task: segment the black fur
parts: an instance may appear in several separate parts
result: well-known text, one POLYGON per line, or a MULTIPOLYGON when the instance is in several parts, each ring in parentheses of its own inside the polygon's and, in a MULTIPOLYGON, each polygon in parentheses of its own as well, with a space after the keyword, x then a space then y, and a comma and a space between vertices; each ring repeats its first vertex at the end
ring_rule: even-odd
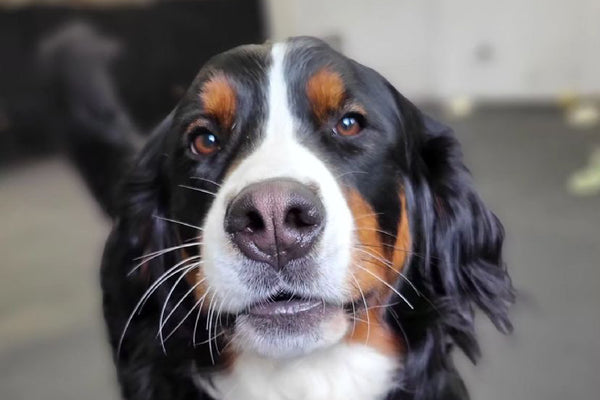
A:
POLYGON ((502 258, 503 227, 495 215, 488 210, 474 190, 469 172, 463 164, 460 147, 451 130, 419 112, 410 102, 394 91, 397 104, 404 117, 405 129, 421 133, 409 169, 404 177, 404 186, 409 208, 414 251, 418 256, 412 258, 407 277, 415 284, 418 292, 405 290, 416 307, 411 311, 402 302, 389 309, 387 315, 390 323, 398 332, 406 337, 409 350, 405 364, 405 373, 402 390, 390 395, 387 399, 468 399, 468 394, 464 384, 453 364, 451 353, 454 345, 459 347, 475 363, 480 354, 474 328, 474 306, 480 307, 502 333, 510 332, 512 327, 508 318, 508 307, 515 300, 512 285, 502 258))
MULTIPOLYGON (((359 170, 368 175, 348 173, 343 180, 345 184, 355 187, 380 215, 379 222, 383 230, 395 235, 401 210, 396 188, 402 187, 407 202, 413 247, 407 273, 417 290, 398 281, 398 287, 415 307, 412 311, 402 302, 388 308, 385 316, 399 338, 404 338, 408 349, 399 388, 387 396, 387 400, 455 400, 468 398, 466 389, 452 362, 451 350, 456 345, 474 362, 479 356, 473 321, 474 307, 481 308, 502 333, 511 330, 506 310, 513 299, 512 287, 501 256, 503 229, 497 218, 488 210, 474 190, 469 173, 462 162, 459 145, 450 129, 425 116, 375 72, 343 57, 316 39, 300 38, 289 42, 294 51, 286 66, 292 92, 300 92, 307 77, 322 65, 332 65, 342 74, 352 96, 366 105, 369 118, 368 135, 341 143, 327 136, 311 134, 317 129, 302 98, 292 97, 294 112, 302 124, 303 142, 340 173, 359 170)), ((170 252, 146 262, 130 273, 139 256, 180 244, 193 237, 193 229, 170 223, 164 218, 176 218, 200 225, 211 201, 211 195, 183 192, 180 187, 196 174, 220 183, 231 163, 251 149, 255 139, 240 132, 254 132, 261 123, 265 105, 265 71, 268 67, 267 46, 237 49, 213 59, 200 73, 179 105, 158 127, 134 160, 133 145, 125 139, 113 140, 110 127, 117 120, 117 132, 127 131, 130 125, 117 100, 108 95, 109 107, 90 105, 93 118, 81 118, 82 113, 72 112, 78 128, 93 136, 97 158, 105 161, 93 166, 89 147, 76 145, 75 156, 84 175, 100 203, 114 219, 115 225, 106 245, 101 272, 105 316, 124 397, 131 400, 152 399, 209 399, 193 382, 193 375, 222 367, 223 359, 214 367, 205 345, 193 346, 207 338, 203 328, 193 337, 195 318, 188 318, 163 348, 156 336, 158 316, 171 284, 162 285, 133 319, 121 344, 123 328, 141 296, 156 279, 182 258, 181 252, 170 252), (227 152, 217 157, 193 161, 187 154, 179 133, 201 112, 195 106, 198 84, 215 67, 247 78, 235 84, 240 97, 236 129, 228 134, 227 152), (116 175, 127 165, 133 165, 122 178, 116 175), (111 110, 108 114, 94 111, 111 110)), ((93 97, 75 87, 82 82, 67 81, 71 104, 93 97)), ((194 304, 194 299, 187 299, 164 329, 169 332, 194 304)), ((189 287, 183 281, 172 298, 179 300, 189 287)), ((193 185, 209 190, 217 189, 209 183, 196 181, 193 185)), ((200 315, 199 326, 204 326, 207 317, 200 315)))

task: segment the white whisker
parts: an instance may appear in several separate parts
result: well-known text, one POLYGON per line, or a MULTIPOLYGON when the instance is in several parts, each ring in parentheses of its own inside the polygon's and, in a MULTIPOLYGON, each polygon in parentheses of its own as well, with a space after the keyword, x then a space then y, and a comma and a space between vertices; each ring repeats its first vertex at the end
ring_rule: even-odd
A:
POLYGON ((157 215, 152 216, 157 219, 162 220, 168 222, 174 223, 192 228, 202 231, 204 229, 198 226, 187 223, 172 219, 164 217, 159 216, 157 215))
MULTIPOLYGON (((177 273, 184 270, 188 271, 198 267, 195 265, 184 265, 189 262, 200 258, 200 256, 194 256, 185 259, 179 262, 172 267, 166 270, 154 283, 158 283, 160 279, 162 280, 161 284, 177 273)), ((147 296, 142 303, 142 307, 144 306, 146 301, 148 300, 150 296, 147 296)), ((157 286, 153 291, 159 287, 157 286)), ((198 262, 201 263, 201 261, 198 262)))
POLYGON ((368 251, 357 248, 354 249, 373 258, 381 262, 405 280, 411 287, 420 297, 420 292, 412 282, 401 272, 396 270, 391 262, 376 255, 375 255, 368 251))
POLYGON ((208 190, 195 187, 181 184, 177 186, 203 193, 211 195, 216 197, 216 193, 208 190))
POLYGON ((191 258, 182 261, 163 273, 144 293, 139 300, 132 311, 125 324, 123 331, 119 340, 117 351, 117 358, 120 353, 122 346, 127 330, 138 310, 141 310, 146 301, 154 292, 157 288, 169 278, 177 273, 190 267, 182 264, 189 262, 191 258), (182 266, 178 268, 179 265, 184 265, 182 266))
POLYGON ((190 177, 190 179, 199 180, 200 180, 213 184, 218 187, 221 187, 222 185, 212 180, 200 177, 190 177))
POLYGON ((136 264, 126 275, 129 276, 142 266, 153 259, 163 255, 169 252, 188 247, 198 246, 202 244, 201 242, 195 242, 193 243, 189 243, 171 247, 143 255, 144 256, 137 257, 133 260, 137 260, 144 259, 140 263, 136 264))
POLYGON ((183 324, 192 313, 196 307, 200 306, 200 308, 203 302, 206 295, 204 295, 194 304, 181 320, 169 333, 164 339, 165 343, 169 338, 176 333, 177 329, 183 324))
MULTIPOLYGON (((164 315, 169 301, 175 289, 181 280, 186 276, 189 271, 186 270, 181 274, 173 285, 168 294, 165 300, 160 314, 159 321, 159 326, 158 330, 157 335, 160 339, 163 350, 166 354, 166 351, 163 339, 163 328, 166 324, 169 319, 189 294, 193 292, 205 279, 203 279, 192 286, 182 297, 176 304, 169 313, 165 319, 164 315)), ((196 267, 202 264, 198 263, 193 265, 196 267)))
POLYGON ((353 264, 357 267, 361 269, 375 278, 379 281, 386 286, 396 294, 412 309, 414 309, 413 305, 397 290, 378 276, 366 268, 363 267, 357 264, 353 264))
POLYGON ((365 312, 367 320, 367 334, 365 342, 365 344, 367 344, 369 340, 370 334, 370 319, 368 311, 368 305, 363 291, 360 285, 360 284, 352 272, 351 271, 351 276, 355 282, 360 293, 365 307, 366 312, 365 312))
POLYGON ((202 309, 204 302, 205 299, 210 291, 211 287, 209 286, 206 291, 202 297, 202 302, 199 307, 198 310, 194 325, 192 343, 193 341, 193 347, 196 347, 197 343, 196 340, 196 336, 197 328, 202 309))

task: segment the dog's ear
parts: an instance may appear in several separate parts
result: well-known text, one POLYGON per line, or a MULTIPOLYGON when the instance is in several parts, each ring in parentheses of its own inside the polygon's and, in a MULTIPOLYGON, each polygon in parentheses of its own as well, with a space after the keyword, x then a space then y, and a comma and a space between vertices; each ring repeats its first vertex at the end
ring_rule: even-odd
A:
POLYGON ((503 228, 497 217, 489 210, 475 190, 470 173, 464 165, 460 146, 451 129, 427 116, 422 116, 424 137, 420 153, 424 169, 423 174, 426 185, 423 197, 430 206, 422 210, 425 215, 423 221, 427 226, 427 232, 431 232, 426 245, 429 262, 423 266, 432 295, 448 307, 447 312, 456 314, 447 320, 453 322, 447 328, 457 345, 474 361, 479 354, 473 331, 473 305, 479 306, 501 332, 508 333, 512 328, 507 314, 509 305, 514 301, 512 285, 502 258, 503 228))
POLYGON ((165 225, 157 222, 155 216, 159 216, 166 207, 165 200, 167 196, 165 192, 167 188, 165 183, 164 170, 166 159, 166 141, 172 126, 172 114, 169 114, 155 129, 140 152, 119 188, 119 205, 118 222, 127 224, 131 230, 130 235, 141 241, 147 240, 151 235, 151 231, 156 229, 156 225, 165 225))
POLYGON ((475 190, 470 173, 464 165, 460 146, 451 129, 425 115, 393 89, 401 121, 400 131, 404 138, 400 168, 404 170, 404 186, 411 228, 413 256, 406 272, 417 292, 408 287, 401 288, 415 306, 414 310, 400 305, 393 308, 389 320, 407 342, 408 353, 405 359, 405 389, 420 399, 451 398, 467 398, 466 389, 452 362, 451 349, 456 345, 475 363, 480 353, 474 329, 474 310, 476 306, 486 314, 499 330, 506 333, 512 329, 508 316, 508 308, 514 300, 513 288, 502 258, 503 228, 497 217, 489 210, 475 190))

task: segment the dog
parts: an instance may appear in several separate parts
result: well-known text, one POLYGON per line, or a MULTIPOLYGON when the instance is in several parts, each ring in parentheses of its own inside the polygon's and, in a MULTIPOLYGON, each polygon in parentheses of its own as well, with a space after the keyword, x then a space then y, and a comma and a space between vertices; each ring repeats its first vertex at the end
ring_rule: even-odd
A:
POLYGON ((91 82, 110 82, 106 58, 75 67, 84 57, 74 57, 92 47, 67 45, 61 48, 75 77, 68 81, 72 120, 72 153, 90 188, 115 224, 105 246, 101 269, 104 314, 124 399, 305 400, 467 400, 467 391, 451 359, 456 346, 475 362, 479 355, 473 320, 475 307, 483 311, 502 333, 512 330, 507 311, 515 296, 502 256, 503 226, 477 195, 452 130, 421 112, 377 72, 348 58, 314 37, 295 37, 282 42, 240 46, 216 56, 204 65, 179 103, 138 149, 130 120, 120 104, 114 86, 84 86, 91 82))

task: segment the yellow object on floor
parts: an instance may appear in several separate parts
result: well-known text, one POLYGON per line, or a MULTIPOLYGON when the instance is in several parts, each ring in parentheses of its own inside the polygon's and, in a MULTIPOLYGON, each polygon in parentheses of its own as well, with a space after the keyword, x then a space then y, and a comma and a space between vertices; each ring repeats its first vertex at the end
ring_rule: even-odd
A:
POLYGON ((578 196, 586 196, 600 194, 600 148, 596 148, 591 155, 588 165, 584 168, 574 173, 569 179, 567 183, 568 191, 572 194, 578 196))

